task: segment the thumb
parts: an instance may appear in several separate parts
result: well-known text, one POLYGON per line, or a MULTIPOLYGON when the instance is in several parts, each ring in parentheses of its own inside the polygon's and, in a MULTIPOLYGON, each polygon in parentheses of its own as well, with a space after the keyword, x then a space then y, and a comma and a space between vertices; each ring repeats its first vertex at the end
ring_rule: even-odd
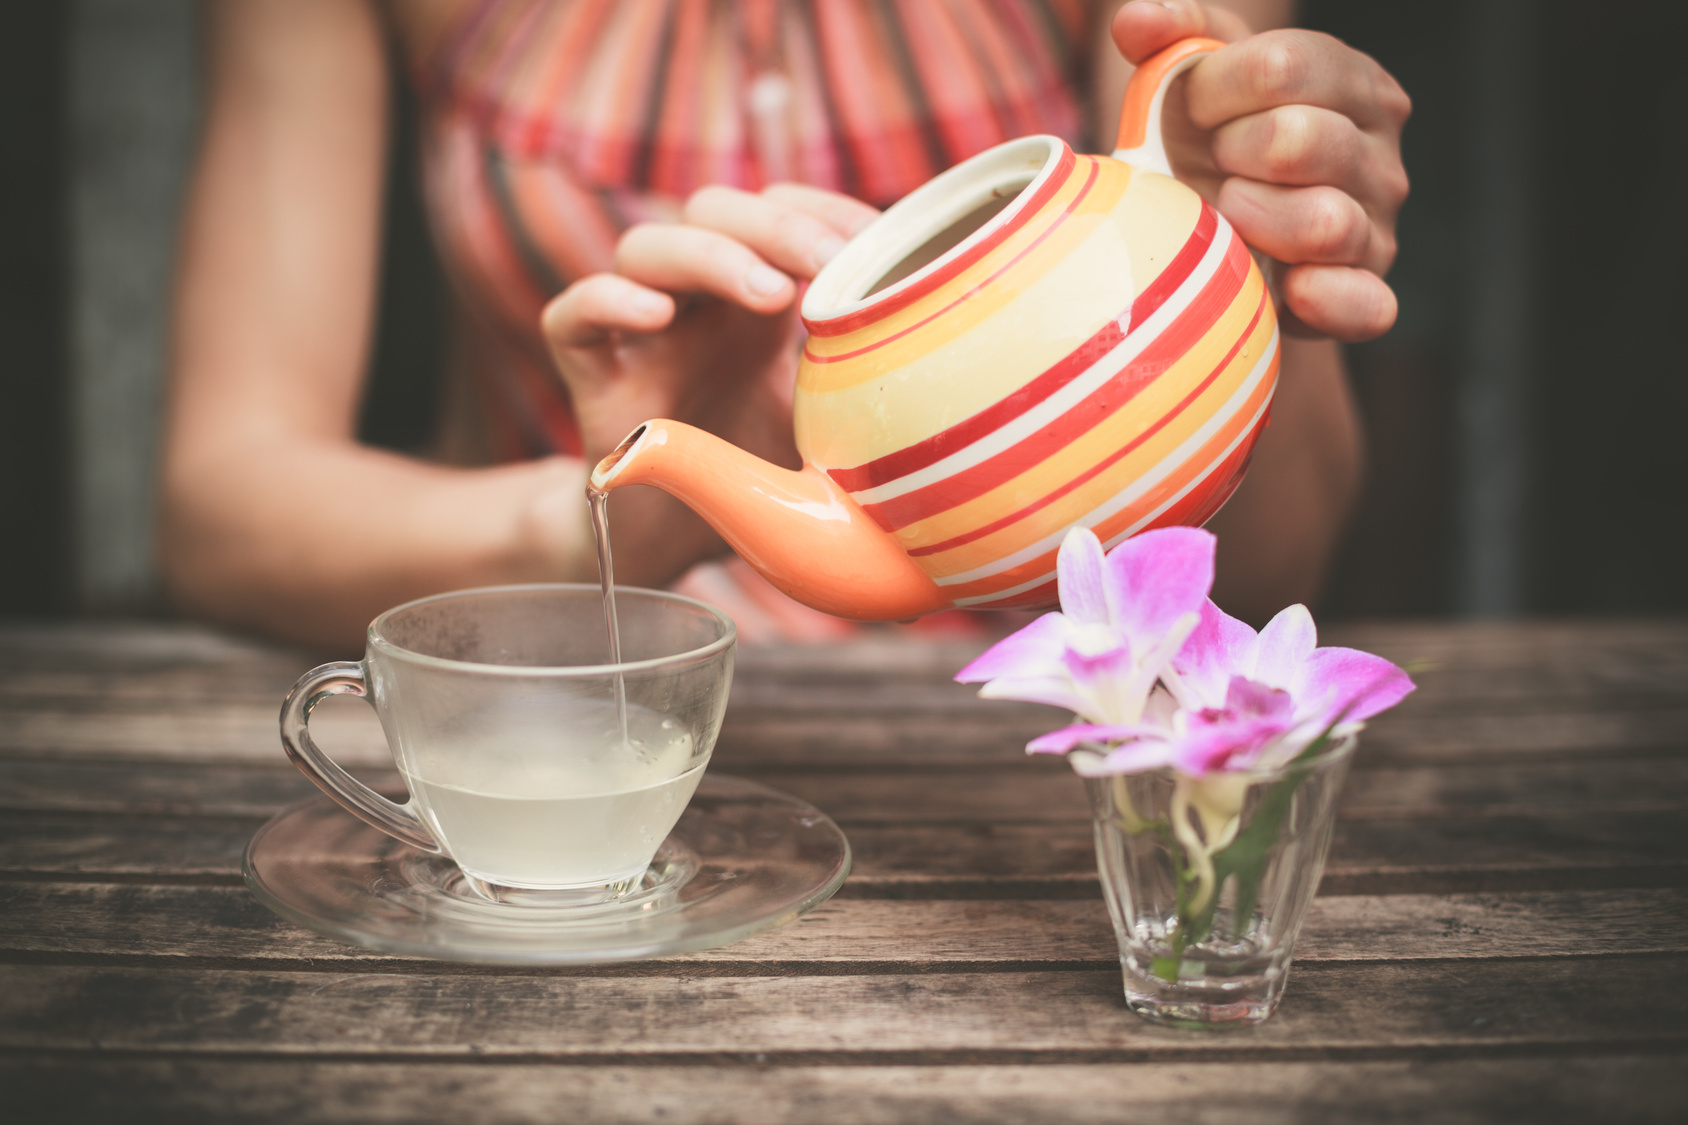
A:
POLYGON ((1227 11, 1207 8, 1193 0, 1134 0, 1118 10, 1111 24, 1112 37, 1124 57, 1134 64, 1138 64, 1179 40, 1195 36, 1204 36, 1231 43, 1248 35, 1251 31, 1241 18, 1227 11))

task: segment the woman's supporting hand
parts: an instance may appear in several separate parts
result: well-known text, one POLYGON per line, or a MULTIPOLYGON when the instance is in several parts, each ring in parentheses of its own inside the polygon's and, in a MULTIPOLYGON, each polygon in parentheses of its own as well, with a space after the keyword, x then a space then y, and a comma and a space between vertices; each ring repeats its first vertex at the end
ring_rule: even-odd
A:
MULTIPOLYGON (((792 442, 792 394, 797 378, 797 283, 809 279, 879 212, 838 193, 777 183, 759 194, 732 188, 703 188, 686 201, 681 223, 643 223, 627 230, 616 247, 616 272, 578 279, 544 309, 545 338, 572 400, 589 469, 647 418, 668 417, 697 426, 780 465, 798 468, 797 446, 792 442)), ((618 579, 625 573, 640 584, 668 584, 698 560, 727 549, 697 514, 656 488, 629 488, 610 507, 618 579)))
POLYGON ((1211 201, 1250 245, 1287 265, 1280 277, 1286 330, 1354 343, 1381 335, 1395 322, 1396 300, 1384 277, 1396 256, 1395 220, 1409 188, 1400 153, 1400 133, 1412 106, 1398 83, 1370 57, 1320 33, 1288 28, 1252 35, 1236 15, 1187 0, 1137 0, 1120 9, 1110 27, 1117 47, 1135 64, 1182 38, 1206 35, 1230 44, 1199 62, 1169 94, 1163 129, 1176 172, 1211 201))
MULTIPOLYGON (((793 441, 792 405, 797 357, 797 298, 800 282, 809 280, 877 211, 842 195, 784 183, 757 194, 717 185, 699 190, 685 204, 682 223, 645 223, 628 229, 616 247, 616 272, 593 275, 571 285, 544 310, 543 328, 560 375, 569 389, 589 469, 644 420, 663 416, 698 426, 768 460, 793 468, 801 464, 793 441)), ((619 579, 626 573, 642 584, 665 584, 701 559, 726 549, 704 522, 679 501, 652 488, 620 491, 610 510, 619 579)))
POLYGON ((781 183, 758 194, 721 186, 704 187, 686 202, 682 223, 644 223, 628 230, 617 245, 616 272, 594 275, 572 284, 546 308, 542 324, 558 369, 571 394, 589 464, 608 453, 639 423, 653 417, 669 417, 697 425, 770 460, 795 467, 790 410, 796 369, 797 291, 878 212, 847 197, 813 188, 781 183))

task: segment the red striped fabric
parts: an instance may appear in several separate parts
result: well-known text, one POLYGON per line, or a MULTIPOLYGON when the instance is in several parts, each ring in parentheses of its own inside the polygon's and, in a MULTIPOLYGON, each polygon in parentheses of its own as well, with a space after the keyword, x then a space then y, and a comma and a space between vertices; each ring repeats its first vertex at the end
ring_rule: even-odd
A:
POLYGON ((519 410, 545 420, 537 434, 529 419, 506 419, 502 432, 528 435, 503 455, 532 456, 577 445, 565 393, 549 368, 537 314, 549 298, 580 275, 610 268, 615 235, 637 220, 671 217, 685 195, 709 182, 756 188, 773 179, 795 179, 887 205, 950 165, 1011 137, 1045 131, 1078 143, 1082 113, 1074 93, 1088 16, 1080 0, 480 0, 470 5, 416 76, 426 115, 425 175, 431 216, 448 270, 473 315, 470 330, 500 336, 496 346, 470 347, 499 369, 483 374, 501 388, 487 396, 490 410, 519 410))
POLYGON ((429 100, 467 111, 507 158, 558 160, 595 187, 687 193, 712 181, 756 187, 765 179, 749 88, 764 75, 784 80, 783 123, 793 152, 844 151, 846 161, 799 159, 786 174, 886 205, 947 166, 1005 140, 1032 132, 1051 132, 1076 142, 1083 116, 1073 91, 1088 19, 1084 4, 1033 0, 482 0, 470 7, 419 76, 429 100))

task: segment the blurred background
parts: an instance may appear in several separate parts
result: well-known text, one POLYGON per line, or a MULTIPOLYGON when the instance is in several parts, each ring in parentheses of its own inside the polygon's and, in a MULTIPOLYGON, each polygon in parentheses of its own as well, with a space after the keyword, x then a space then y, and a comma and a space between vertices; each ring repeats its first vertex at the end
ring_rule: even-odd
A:
MULTIPOLYGON (((1677 612, 1688 608, 1682 570, 1688 539, 1687 363, 1676 333, 1688 323, 1688 69, 1678 57, 1688 36, 1688 5, 1654 0, 1605 7, 1554 0, 1309 0, 1300 20, 1369 52, 1401 80, 1417 106, 1404 140, 1413 193, 1403 212, 1395 273, 1401 320, 1387 337, 1349 352, 1372 448, 1366 493, 1322 602, 1324 618, 1677 612)), ((196 13, 192 0, 73 0, 0 9, 0 551, 0 618, 160 613, 149 538, 170 272, 177 211, 198 123, 196 13)), ((421 445, 432 425, 442 292, 411 175, 390 176, 379 343, 363 421, 365 439, 399 449, 421 445)), ((399 128, 389 157, 397 168, 414 162, 414 138, 399 128)))

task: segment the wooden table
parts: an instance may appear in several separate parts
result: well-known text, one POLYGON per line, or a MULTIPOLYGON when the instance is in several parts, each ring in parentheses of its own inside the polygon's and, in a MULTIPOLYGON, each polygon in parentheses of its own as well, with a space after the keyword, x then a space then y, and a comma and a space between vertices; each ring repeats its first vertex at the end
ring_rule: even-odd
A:
MULTIPOLYGON (((305 932, 269 913, 241 885, 244 844, 273 812, 314 792, 282 757, 274 726, 279 699, 310 658, 188 627, 93 624, 0 630, 0 1120, 740 1121, 1287 1120, 1682 1120, 1688 1066, 1688 623, 1368 626, 1328 637, 1418 662, 1421 692, 1367 733, 1347 788, 1333 852, 1280 1013, 1258 1030, 1204 1034, 1153 1028, 1126 1011, 1079 784, 1059 761, 1025 759, 1021 745, 1059 717, 1038 707, 982 703, 947 678, 974 650, 891 637, 841 648, 745 652, 714 766, 804 796, 832 814, 854 842, 856 869, 837 898, 785 928, 712 952, 587 970, 495 970, 374 954, 305 932)), ((368 777, 392 777, 378 729, 361 701, 325 704, 320 740, 368 777)))

